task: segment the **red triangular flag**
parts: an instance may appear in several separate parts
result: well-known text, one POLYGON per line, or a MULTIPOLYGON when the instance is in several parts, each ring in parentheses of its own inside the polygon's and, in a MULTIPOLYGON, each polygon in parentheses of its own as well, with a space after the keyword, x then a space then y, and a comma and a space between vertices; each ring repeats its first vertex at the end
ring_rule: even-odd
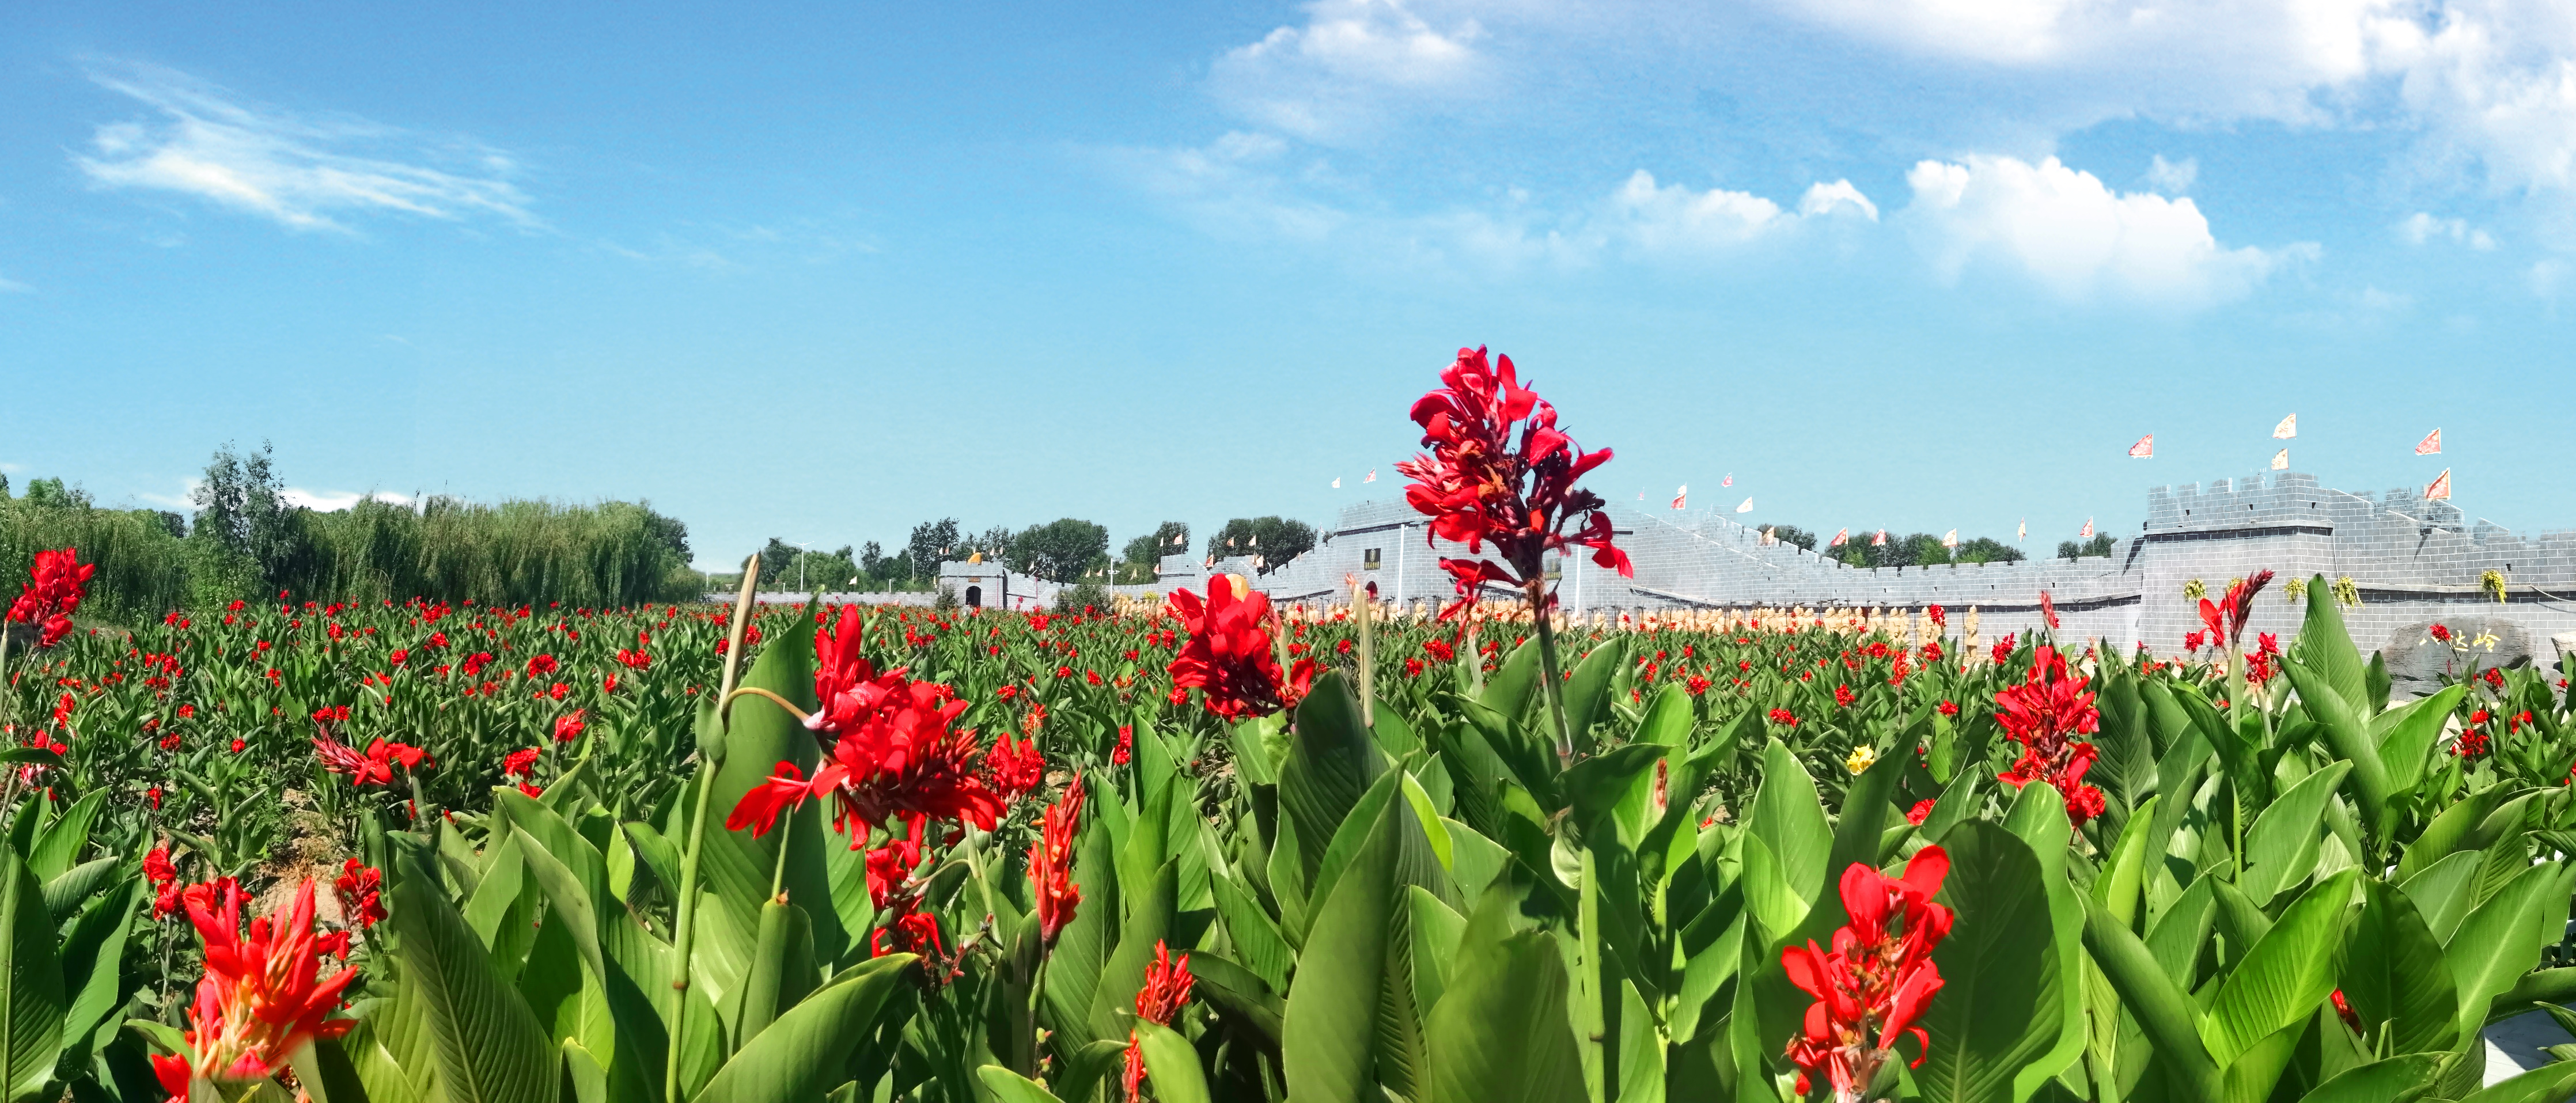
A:
POLYGON ((1839 547, 1844 546, 1847 542, 1849 529, 1845 528, 1838 531, 1829 543, 1829 547, 1839 547))
POLYGON ((2422 455, 2440 454, 2441 450, 2441 432, 2438 428, 2434 430, 2415 447, 2415 454, 2422 455))
POLYGON ((2427 488, 2423 496, 2427 500, 2447 500, 2451 497, 2450 470, 2446 468, 2427 488))
POLYGON ((2142 458, 2151 458, 2153 454, 2153 434, 2148 434, 2142 438, 2128 450, 2128 456, 2142 458))

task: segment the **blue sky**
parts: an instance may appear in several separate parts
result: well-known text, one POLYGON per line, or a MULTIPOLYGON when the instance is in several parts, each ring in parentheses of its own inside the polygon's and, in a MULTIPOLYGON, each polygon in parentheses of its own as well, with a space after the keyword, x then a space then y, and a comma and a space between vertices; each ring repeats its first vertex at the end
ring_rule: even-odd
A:
POLYGON ((2568 477, 2569 296, 2576 296, 2576 9, 2543 0, 1993 0, 1766 0, 1737 4, 1320 1, 1306 4, 1100 5, 15 5, 0 13, 0 472, 73 478, 104 503, 170 503, 220 443, 273 440, 285 481, 324 505, 365 492, 646 499, 689 522, 702 564, 727 562, 771 535, 828 546, 900 538, 914 520, 953 513, 972 529, 1085 516, 1123 539, 1159 521, 1278 512, 1320 522, 1365 493, 1391 493, 1416 437, 1403 413, 1461 343, 1510 353, 1585 446, 1617 450, 1594 484, 1613 499, 1757 500, 1749 520, 2007 536, 2025 516, 2041 552, 2092 516, 2116 532, 2141 520, 2145 487, 2258 472, 2283 414, 2300 414, 2291 466, 2349 490, 2420 486, 2451 465, 2463 509, 2519 529, 2576 524, 2568 477), (2438 425, 2444 456, 2410 451, 2438 425))

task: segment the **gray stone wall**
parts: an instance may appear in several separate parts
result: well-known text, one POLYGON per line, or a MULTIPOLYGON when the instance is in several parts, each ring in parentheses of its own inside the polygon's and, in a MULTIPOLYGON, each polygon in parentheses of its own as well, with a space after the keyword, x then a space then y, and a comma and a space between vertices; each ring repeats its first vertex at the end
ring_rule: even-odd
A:
MULTIPOLYGON (((1651 512, 1610 505, 1619 545, 1630 554, 1635 576, 1626 580, 1575 555, 1560 566, 1559 599, 1572 613, 1690 608, 1915 608, 1936 602, 1960 613, 1976 607, 1984 641, 2040 626, 2039 593, 2048 592, 2061 617, 2060 638, 2095 638, 2170 655, 2198 625, 2197 603, 2184 599, 2185 584, 2197 578, 2214 598, 2232 581, 2268 567, 2279 577, 2257 602, 2253 630, 2290 636, 2303 615, 2282 584, 2292 577, 2352 577, 2364 601, 2345 615, 2363 646, 2412 647, 2425 624, 2498 621, 2522 629, 2535 662, 2555 663, 2563 636, 2576 636, 2576 530, 2519 535, 2403 488, 2377 497, 2322 488, 2312 474, 2286 473, 2150 489, 2142 528, 2116 541, 2110 556, 1907 568, 1856 569, 1788 544, 1762 545, 1758 533, 1715 511, 1651 512), (2480 592, 2480 576, 2492 568, 2507 579, 2506 603, 2480 592)), ((1319 604, 1341 601, 1346 574, 1377 581, 1381 597, 1403 604, 1451 599, 1455 592, 1436 560, 1464 549, 1427 538, 1422 516, 1397 499, 1347 506, 1314 550, 1255 579, 1277 602, 1319 604)), ((1162 562, 1161 586, 1200 585, 1209 571, 1251 574, 1248 561, 1203 562, 1175 555, 1162 562)))

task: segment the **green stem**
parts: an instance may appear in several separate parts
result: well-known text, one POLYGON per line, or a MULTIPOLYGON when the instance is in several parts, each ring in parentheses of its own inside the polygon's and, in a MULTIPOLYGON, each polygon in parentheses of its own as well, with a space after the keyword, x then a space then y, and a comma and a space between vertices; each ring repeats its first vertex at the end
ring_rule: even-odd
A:
POLYGON ((770 890, 770 899, 783 902, 783 877, 788 858, 788 846, 792 831, 794 812, 790 811, 780 816, 776 843, 777 855, 774 863, 772 884, 770 890))
POLYGON ((1352 609, 1357 625, 1358 641, 1357 645, 1361 710, 1364 726, 1374 727, 1374 706, 1373 683, 1374 660, 1372 621, 1375 613, 1373 600, 1367 595, 1364 583, 1354 582, 1351 595, 1352 609))
POLYGON ((1575 752, 1574 737, 1563 701, 1559 659, 1546 600, 1547 596, 1544 577, 1534 577, 1525 585, 1540 648, 1541 676, 1550 717, 1556 736, 1557 752, 1562 764, 1570 764, 1575 752))
MULTIPOLYGON (((716 770, 721 766, 722 753, 701 753, 695 806, 685 852, 674 929, 674 945, 677 976, 673 981, 672 1023, 663 1084, 665 1100, 680 1098, 679 1071, 684 1046, 689 978, 694 932, 698 874, 716 770)), ((758 555, 747 558, 729 629, 727 649, 718 698, 720 702, 731 694, 740 668, 745 631, 757 580, 758 555)), ((723 709, 719 705, 717 722, 721 732, 726 726, 723 709)))

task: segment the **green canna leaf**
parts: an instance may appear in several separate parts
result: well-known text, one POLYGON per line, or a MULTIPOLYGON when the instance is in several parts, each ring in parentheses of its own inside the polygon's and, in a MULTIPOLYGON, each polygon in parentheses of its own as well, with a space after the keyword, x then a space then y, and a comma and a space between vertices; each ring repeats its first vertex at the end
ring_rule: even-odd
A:
POLYGON ((478 938, 431 880, 417 875, 400 878, 392 911, 402 966, 401 985, 413 991, 438 1072, 438 1081, 445 1103, 557 1103, 559 1051, 520 997, 498 975, 478 938))
POLYGON ((2280 794, 2254 821, 2247 838, 2247 865, 2238 885, 2257 906, 2267 905, 2277 894, 2306 880, 2316 867, 2325 807, 2352 764, 2340 761, 2330 763, 2280 794))
POLYGON ((1330 949, 1303 955, 1288 995, 1282 1042, 1282 1071, 1292 1098, 1336 1103, 1378 1103, 1375 1069, 1379 1008, 1396 896, 1396 868, 1401 847, 1399 807, 1388 805, 1378 813, 1364 843, 1318 905, 1307 944, 1330 949))
POLYGON ((2214 1061, 2223 1069, 2279 1031, 2310 1017, 2334 988, 2334 959, 2351 915, 2357 872, 2347 869, 2318 882, 2294 901, 2250 949, 2224 983, 2201 1026, 2201 1035, 2214 1061))
POLYGON ((1797 757, 1776 738, 1769 741, 1763 755, 1764 777, 1754 799, 1748 831, 1767 846, 1783 884, 1803 902, 1813 906, 1828 889, 1826 864, 1835 838, 1813 781, 1797 757))
POLYGON ((2037 1059, 2056 1050, 2065 1029, 2065 992, 2074 979, 2063 974, 2041 863, 2025 842, 1996 824, 1971 820, 1952 829, 1938 841, 1950 855, 1951 867, 1938 901, 1955 912, 1954 928, 1932 955, 1946 986, 1933 997, 1921 1020, 1930 1037, 1929 1054, 1913 1075, 1927 1103, 2017 1103, 2016 1078, 2037 1059))
POLYGON ((1553 937, 1544 931, 1513 932, 1510 920, 1518 902, 1507 886, 1491 888, 1461 932, 1457 959, 1438 1005, 1431 1009, 1425 1033, 1429 1072, 1422 1103, 1579 1103, 1586 1097, 1583 1070, 1567 1008, 1568 976, 1553 937))
POLYGON ((2405 892, 2383 882, 2365 881, 2365 905, 2353 925, 2338 986, 2369 1034, 2385 1022, 2388 1026, 2389 1052, 2396 1054, 2447 1052, 2458 1036, 2458 991, 2440 945, 2405 892))
POLYGON ((887 999, 916 959, 909 954, 890 954, 856 966, 792 1008, 734 1054, 694 1098, 694 1103, 809 1103, 846 1076, 843 1068, 861 1040, 873 1034, 887 999))
POLYGON ((2430 1082, 2439 1064, 2440 1054, 2411 1053, 2373 1062, 2343 1071, 2321 1083, 2301 1097, 2300 1103, 2397 1103, 2430 1082))
POLYGON ((55 925, 46 909, 39 884, 28 866, 13 849, 0 854, 0 953, 7 955, 0 967, 0 1055, 0 1083, 12 1101, 23 1100, 42 1091, 53 1074, 64 1037, 68 1000, 56 951, 55 925))
POLYGON ((984 1065, 977 1069, 977 1077, 998 1103, 1063 1103, 1042 1085, 998 1065, 984 1065))
POLYGON ((1135 1025, 1135 1033, 1156 1098, 1163 1103, 1209 1103, 1210 1096, 1197 1053, 1186 1038, 1168 1027, 1141 1019, 1135 1025))

